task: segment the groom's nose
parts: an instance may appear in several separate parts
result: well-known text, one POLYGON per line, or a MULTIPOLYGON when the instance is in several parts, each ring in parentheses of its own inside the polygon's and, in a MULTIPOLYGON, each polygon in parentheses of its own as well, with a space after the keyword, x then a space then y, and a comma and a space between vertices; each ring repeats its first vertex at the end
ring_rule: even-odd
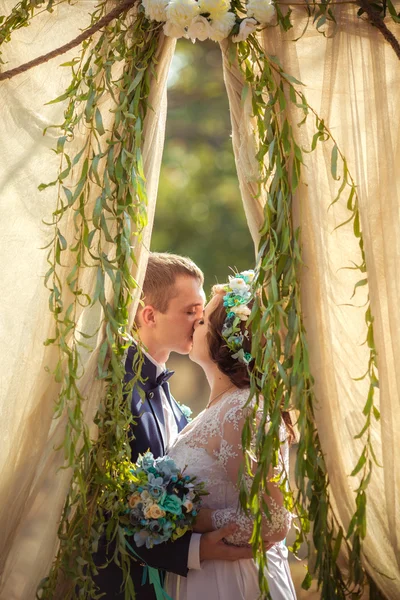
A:
POLYGON ((194 332, 197 327, 202 317, 198 317, 200 318, 196 318, 193 325, 193 330, 194 332))

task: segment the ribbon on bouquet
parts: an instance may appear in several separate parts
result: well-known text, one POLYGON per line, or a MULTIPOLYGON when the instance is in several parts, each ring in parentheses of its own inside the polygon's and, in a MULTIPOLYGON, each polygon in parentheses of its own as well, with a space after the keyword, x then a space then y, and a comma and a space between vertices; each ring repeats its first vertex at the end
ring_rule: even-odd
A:
POLYGON ((161 584, 160 578, 160 574, 158 569, 146 565, 143 570, 142 583, 143 586, 146 582, 147 576, 148 574, 150 584, 154 586, 155 591, 157 600, 173 600, 167 593, 161 584))
POLYGON ((150 584, 152 584, 154 588, 157 600, 173 600, 167 593, 164 589, 161 583, 159 570, 155 568, 148 565, 135 551, 125 538, 125 544, 135 557, 137 557, 140 561, 145 563, 144 570, 143 568, 142 585, 146 584, 147 576, 148 576, 150 584))

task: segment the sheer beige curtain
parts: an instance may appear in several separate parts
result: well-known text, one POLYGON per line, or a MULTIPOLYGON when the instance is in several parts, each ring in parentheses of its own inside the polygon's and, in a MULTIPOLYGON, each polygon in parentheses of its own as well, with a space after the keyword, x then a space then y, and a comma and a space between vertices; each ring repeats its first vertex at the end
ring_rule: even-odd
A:
MULTIPOLYGON (((64 437, 64 420, 53 420, 54 403, 60 389, 45 368, 53 369, 58 355, 52 347, 43 347, 43 341, 52 334, 53 324, 48 308, 48 292, 44 287, 43 277, 47 269, 46 252, 40 248, 49 241, 50 231, 41 221, 48 220, 55 208, 55 187, 39 193, 36 186, 55 178, 60 160, 50 149, 55 146, 57 134, 52 128, 43 136, 44 126, 62 122, 64 106, 44 104, 63 92, 69 83, 71 70, 57 66, 78 54, 76 50, 0 85, 1 125, 0 129, 1 199, 0 237, 2 245, 2 266, 1 271, 2 307, 0 319, 1 354, 0 457, 0 599, 5 600, 33 600, 38 583, 47 573, 55 552, 57 527, 69 484, 70 472, 59 469, 63 462, 63 453, 54 451, 64 437)), ((164 138, 166 111, 166 80, 175 45, 173 40, 162 38, 158 51, 158 81, 152 84, 150 103, 155 111, 149 111, 145 126, 143 151, 149 201, 148 211, 149 221, 143 236, 143 244, 137 249, 138 267, 134 274, 140 284, 145 270, 150 241, 164 138)), ((53 15, 45 12, 34 18, 30 26, 14 33, 11 42, 4 46, 4 56, 9 69, 74 38, 89 21, 89 13, 93 8, 93 2, 89 0, 56 7, 53 15)), ((85 416, 90 424, 103 392, 103 386, 96 378, 97 350, 102 343, 104 331, 100 329, 94 341, 94 352, 82 355, 86 375, 81 379, 81 389, 86 397, 85 416)), ((80 312, 80 329, 92 333, 99 327, 102 315, 97 306, 80 312)), ((88 269, 82 280, 83 287, 91 293, 94 289, 94 269, 88 269)), ((111 126, 114 115, 108 112, 107 100, 102 107, 105 128, 111 126)), ((63 232, 67 240, 73 240, 74 226, 71 221, 63 232)), ((75 136, 76 149, 82 146, 87 132, 82 131, 75 136)), ((0 14, 9 14, 9 0, 0 0, 0 14)), ((135 305, 130 316, 133 321, 135 305)))
MULTIPOLYGON (((391 600, 400 599, 400 447, 398 436, 400 429, 400 375, 395 360, 400 350, 400 171, 397 167, 397 156, 400 149, 400 122, 398 116, 398 102, 400 95, 400 64, 393 51, 378 31, 356 16, 356 7, 349 5, 336 6, 335 12, 338 23, 336 36, 323 38, 311 24, 300 41, 293 41, 304 29, 306 17, 300 8, 294 10, 294 29, 285 34, 276 28, 265 29, 263 45, 268 54, 277 55, 285 71, 304 82, 304 92, 310 104, 326 122, 348 160, 349 167, 358 185, 361 225, 363 231, 376 345, 379 365, 381 421, 373 424, 372 442, 382 468, 375 467, 368 491, 368 533, 365 545, 365 566, 383 593, 391 600)), ((349 476, 359 457, 362 445, 353 438, 362 428, 365 418, 362 414, 367 395, 366 381, 353 381, 367 370, 368 355, 366 345, 365 309, 347 305, 352 302, 359 307, 365 303, 367 291, 365 287, 350 300, 355 283, 364 276, 358 272, 341 269, 360 262, 360 252, 350 225, 334 231, 336 226, 349 217, 344 200, 327 210, 335 195, 330 172, 330 145, 320 145, 317 152, 306 156, 301 188, 295 199, 295 222, 301 225, 305 266, 302 273, 302 301, 318 404, 316 412, 317 423, 332 485, 332 497, 337 517, 347 527, 354 508, 354 492, 358 482, 349 476)), ((241 159, 245 148, 251 149, 253 142, 240 125, 246 109, 239 101, 242 86, 238 84, 238 69, 230 65, 225 53, 224 72, 232 114, 235 151, 242 191, 250 186, 241 159)), ((249 194, 243 195, 254 240, 260 225, 260 203, 249 194)), ((313 118, 307 129, 298 129, 299 115, 290 112, 289 117, 303 147, 310 147, 313 131, 313 118)), ((398 36, 398 29, 387 19, 387 24, 398 36)))

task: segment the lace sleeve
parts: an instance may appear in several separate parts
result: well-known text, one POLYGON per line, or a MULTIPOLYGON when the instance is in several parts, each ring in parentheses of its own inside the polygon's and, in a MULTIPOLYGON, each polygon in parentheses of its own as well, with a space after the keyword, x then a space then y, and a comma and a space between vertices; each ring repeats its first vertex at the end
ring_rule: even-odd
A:
MULTIPOLYGON (((243 452, 241 442, 241 434, 245 419, 245 415, 242 407, 243 403, 228 402, 225 410, 221 410, 221 437, 219 449, 214 451, 214 455, 223 467, 232 483, 237 487, 238 477, 243 461, 243 452)), ((270 542, 277 542, 285 538, 290 527, 291 515, 283 506, 283 498, 278 486, 269 482, 268 487, 269 494, 263 496, 270 512, 270 519, 265 516, 263 520, 263 531, 264 539, 270 542)), ((234 545, 247 545, 251 537, 253 526, 253 519, 245 514, 239 505, 226 508, 215 510, 212 516, 213 525, 216 529, 232 522, 238 525, 238 530, 226 540, 234 545)), ((252 485, 250 476, 247 482, 248 486, 252 485)), ((271 477, 274 475, 271 469, 271 477)))

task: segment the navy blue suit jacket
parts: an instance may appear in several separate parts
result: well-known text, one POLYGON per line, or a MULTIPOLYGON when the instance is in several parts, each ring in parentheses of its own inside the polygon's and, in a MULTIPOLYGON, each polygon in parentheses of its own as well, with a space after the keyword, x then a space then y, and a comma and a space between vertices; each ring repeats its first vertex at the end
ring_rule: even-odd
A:
MULTIPOLYGON (((137 347, 133 345, 129 348, 125 365, 126 374, 124 382, 127 390, 126 399, 130 404, 135 423, 132 427, 131 452, 131 461, 136 462, 138 455, 150 450, 156 458, 166 453, 165 427, 161 396, 162 387, 170 404, 176 420, 179 432, 188 422, 170 393, 168 382, 156 377, 156 367, 145 355, 141 375, 144 383, 138 382, 129 391, 129 383, 135 376, 135 359, 137 355, 137 347)), ((176 573, 182 576, 187 576, 188 555, 191 533, 187 534, 172 543, 163 543, 150 549, 133 547, 143 559, 142 565, 139 561, 132 560, 131 569, 131 574, 134 584, 137 600, 155 600, 154 587, 148 584, 142 585, 143 562, 153 567, 176 573)), ((103 594, 103 600, 124 600, 124 593, 120 586, 123 582, 121 569, 112 561, 105 569, 99 570, 99 574, 94 579, 103 594)), ((104 544, 100 546, 95 560, 97 565, 104 564, 112 555, 113 549, 104 544)), ((129 543, 134 544, 132 538, 129 543)))

